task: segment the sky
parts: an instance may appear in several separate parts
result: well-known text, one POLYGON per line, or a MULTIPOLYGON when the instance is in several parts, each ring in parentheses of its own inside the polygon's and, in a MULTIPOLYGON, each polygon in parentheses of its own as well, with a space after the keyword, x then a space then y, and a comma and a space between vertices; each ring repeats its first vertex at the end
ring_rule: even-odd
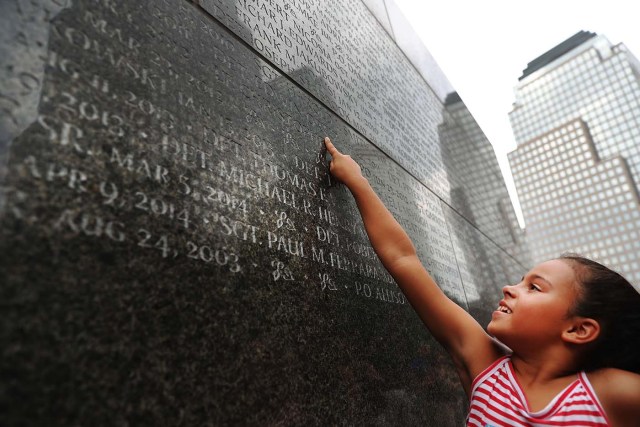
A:
POLYGON ((603 1, 581 0, 538 0, 525 2, 520 0, 393 0, 402 12, 464 102, 493 146, 515 208, 521 227, 524 223, 507 160, 507 154, 517 148, 508 117, 514 99, 514 87, 529 62, 581 30, 594 32, 605 36, 614 44, 622 42, 636 57, 640 57, 640 4, 632 0, 609 0, 603 1))

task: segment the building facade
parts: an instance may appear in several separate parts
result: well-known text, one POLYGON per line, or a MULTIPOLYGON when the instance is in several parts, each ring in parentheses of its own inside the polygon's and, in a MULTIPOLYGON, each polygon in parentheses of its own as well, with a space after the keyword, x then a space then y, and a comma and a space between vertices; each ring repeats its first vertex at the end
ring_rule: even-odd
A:
POLYGON ((526 226, 527 237, 535 263, 555 257, 564 252, 576 252, 595 259, 621 272, 637 287, 640 282, 640 207, 638 193, 640 178, 640 62, 621 44, 613 45, 602 35, 581 31, 528 64, 515 89, 516 98, 510 119, 518 147, 509 156, 526 226))

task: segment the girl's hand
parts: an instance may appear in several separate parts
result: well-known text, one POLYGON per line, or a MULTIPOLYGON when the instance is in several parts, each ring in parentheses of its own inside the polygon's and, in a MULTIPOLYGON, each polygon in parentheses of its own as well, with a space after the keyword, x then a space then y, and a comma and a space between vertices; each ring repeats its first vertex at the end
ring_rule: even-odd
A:
POLYGON ((352 188, 353 185, 366 179, 362 174, 360 166, 349 155, 345 155, 339 152, 328 137, 325 137, 324 142, 327 149, 332 158, 330 165, 330 171, 333 176, 344 183, 347 187, 352 188))

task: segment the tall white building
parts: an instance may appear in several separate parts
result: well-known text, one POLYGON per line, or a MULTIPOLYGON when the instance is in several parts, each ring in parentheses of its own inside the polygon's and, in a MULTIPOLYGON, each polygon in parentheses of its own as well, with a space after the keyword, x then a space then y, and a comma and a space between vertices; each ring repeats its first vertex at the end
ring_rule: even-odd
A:
POLYGON ((509 156, 526 226, 527 239, 535 262, 546 260, 567 251, 577 252, 617 269, 636 285, 640 285, 640 206, 638 194, 640 179, 640 62, 621 44, 612 45, 603 35, 581 31, 528 64, 515 89, 516 102, 509 116, 518 146, 509 156))

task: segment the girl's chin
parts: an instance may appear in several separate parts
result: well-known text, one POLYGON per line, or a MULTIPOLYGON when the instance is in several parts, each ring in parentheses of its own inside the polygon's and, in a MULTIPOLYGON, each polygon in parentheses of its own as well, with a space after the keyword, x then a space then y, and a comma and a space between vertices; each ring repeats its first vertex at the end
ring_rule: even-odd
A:
POLYGON ((499 329, 495 322, 493 320, 489 322, 486 328, 487 333, 488 333, 493 336, 494 336, 497 334, 499 334, 499 329))

